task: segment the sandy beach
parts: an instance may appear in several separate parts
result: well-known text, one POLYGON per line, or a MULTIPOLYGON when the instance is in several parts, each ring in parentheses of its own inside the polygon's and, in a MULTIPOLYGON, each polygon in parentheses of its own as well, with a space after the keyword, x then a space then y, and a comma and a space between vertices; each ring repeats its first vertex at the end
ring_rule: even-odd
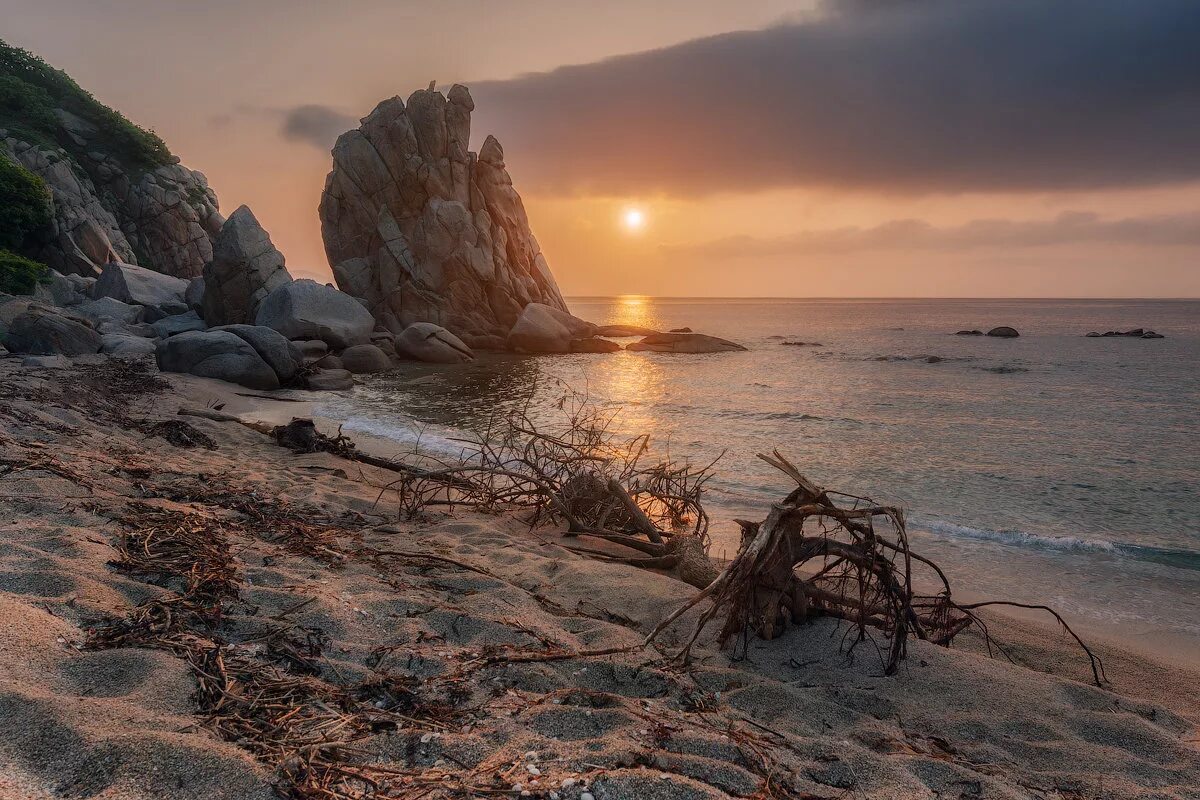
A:
POLYGON ((960 638, 950 650, 915 641, 899 675, 884 678, 875 651, 865 644, 847 656, 843 628, 824 620, 751 647, 742 661, 703 641, 686 666, 671 660, 687 617, 649 649, 607 657, 537 660, 537 654, 631 646, 695 591, 669 576, 589 559, 560 547, 561 530, 532 528, 513 516, 468 513, 399 520, 386 486, 394 475, 328 454, 294 455, 263 434, 237 423, 186 418, 213 446, 181 448, 146 432, 184 407, 213 406, 251 418, 285 420, 305 405, 240 397, 229 384, 170 374, 160 391, 147 393, 143 378, 115 384, 113 361, 84 358, 68 369, 21 369, 17 359, 0 360, 0 496, 0 796, 22 800, 58 797, 161 798, 333 797, 312 788, 358 774, 388 797, 722 798, 1200 798, 1197 673, 1098 642, 1111 684, 1090 687, 1087 660, 1057 631, 993 614, 990 625, 1014 662, 987 655, 978 639, 960 638), (188 608, 179 598, 216 574, 213 605, 188 608))

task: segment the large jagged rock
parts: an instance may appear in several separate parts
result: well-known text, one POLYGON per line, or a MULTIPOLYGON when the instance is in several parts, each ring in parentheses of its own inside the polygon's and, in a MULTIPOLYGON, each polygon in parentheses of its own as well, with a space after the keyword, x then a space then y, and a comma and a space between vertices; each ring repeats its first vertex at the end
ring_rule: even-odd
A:
POLYGON ((212 241, 224 221, 217 209, 217 200, 203 174, 174 162, 149 170, 131 169, 103 149, 101 133, 91 123, 59 109, 58 116, 64 135, 71 137, 85 157, 74 157, 64 149, 26 142, 13 137, 0 138, 0 150, 44 180, 52 195, 53 218, 50 226, 31 247, 30 255, 65 274, 98 275, 105 264, 115 261, 142 266, 158 272, 187 278, 199 275, 212 256, 212 241))
POLYGON ((340 136, 333 150, 333 168, 328 177, 320 205, 323 241, 339 287, 350 295, 363 298, 382 327, 398 335, 412 323, 427 322, 444 327, 471 345, 473 341, 506 336, 526 305, 534 301, 565 312, 565 304, 528 223, 526 212, 506 169, 502 147, 489 135, 478 155, 467 150, 474 104, 466 87, 455 85, 446 96, 431 89, 413 93, 406 104, 398 97, 382 101, 358 128, 340 136))
POLYGON ((340 350, 355 344, 367 343, 375 322, 369 312, 354 298, 336 289, 305 279, 285 283, 272 290, 259 304, 255 324, 268 327, 280 332, 289 339, 322 339, 332 348, 340 350))
POLYGON ((212 326, 252 323, 262 299, 274 289, 293 280, 286 269, 284 255, 273 245, 269 236, 247 206, 242 205, 228 217, 214 243, 212 261, 204 267, 202 311, 205 321, 212 326))

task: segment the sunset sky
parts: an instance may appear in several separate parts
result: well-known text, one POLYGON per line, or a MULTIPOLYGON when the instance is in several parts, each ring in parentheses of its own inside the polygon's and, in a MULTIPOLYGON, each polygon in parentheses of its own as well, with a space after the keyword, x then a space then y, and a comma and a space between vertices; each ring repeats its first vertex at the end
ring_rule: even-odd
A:
POLYGON ((334 138, 386 97, 462 81, 476 100, 472 146, 496 133, 550 264, 567 295, 1197 297, 1200 289, 1200 4, 1193 0, 742 0, 439 2, 235 0, 0 0, 0 38, 32 50, 138 123, 156 130, 188 166, 206 173, 226 212, 248 203, 281 249, 293 274, 329 280, 316 211, 334 138))

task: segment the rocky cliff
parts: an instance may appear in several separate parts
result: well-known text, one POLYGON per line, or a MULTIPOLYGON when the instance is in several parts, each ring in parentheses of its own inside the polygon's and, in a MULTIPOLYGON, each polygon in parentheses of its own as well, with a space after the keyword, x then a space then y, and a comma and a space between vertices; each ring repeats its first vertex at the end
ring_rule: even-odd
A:
POLYGON ((0 42, 0 158, 8 158, 42 179, 51 193, 52 211, 50 223, 29 235, 20 249, 29 256, 67 274, 96 275, 107 261, 122 261, 180 277, 198 276, 212 256, 212 241, 223 223, 215 197, 202 174, 182 166, 157 136, 138 127, 93 98, 64 73, 53 68, 27 52, 0 42))
POLYGON ((333 163, 319 207, 325 248, 340 289, 365 300, 379 324, 396 334, 415 322, 431 322, 449 329, 472 346, 503 345, 503 340, 527 304, 535 301, 560 310, 567 309, 528 221, 522 201, 511 183, 500 144, 489 135, 477 154, 468 150, 473 102, 467 88, 457 84, 445 95, 431 89, 414 92, 405 104, 398 96, 381 102, 358 128, 341 135, 333 150, 333 163))

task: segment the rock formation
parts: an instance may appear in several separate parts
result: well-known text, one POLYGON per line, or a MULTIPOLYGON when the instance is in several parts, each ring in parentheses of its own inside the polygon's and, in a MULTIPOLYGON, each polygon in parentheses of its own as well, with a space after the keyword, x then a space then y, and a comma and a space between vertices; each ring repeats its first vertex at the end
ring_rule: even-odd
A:
POLYGON ((368 343, 374 324, 371 314, 355 299, 331 287, 305 279, 283 283, 265 296, 257 309, 255 324, 271 328, 281 333, 289 339, 321 339, 332 348, 339 350, 357 344, 368 343))
POLYGON ((466 87, 455 85, 445 96, 434 90, 415 91, 406 104, 398 97, 382 101, 358 128, 340 136, 333 150, 333 168, 328 177, 320 205, 323 239, 338 285, 345 292, 365 300, 379 324, 396 335, 415 322, 428 322, 447 328, 470 346, 485 346, 503 340, 528 303, 537 302, 565 312, 566 306, 529 225, 526 212, 507 172, 501 145, 489 135, 477 155, 468 149, 473 102, 466 87))
POLYGON ((202 310, 205 321, 211 326, 252 323, 260 303, 272 290, 293 280, 286 269, 284 256, 272 243, 270 238, 248 207, 243 204, 226 220, 214 242, 212 260, 204 267, 202 310))
MULTIPOLYGON (((98 275, 104 265, 112 260, 137 265, 182 278, 199 275, 205 263, 212 258, 212 240, 224 222, 217 209, 217 200, 203 175, 178 164, 167 164, 145 172, 128 171, 117 161, 100 150, 89 149, 85 158, 75 159, 64 149, 32 144, 0 132, 0 151, 45 181, 53 200, 53 219, 48 230, 38 235, 29 250, 31 256, 65 274, 98 275)), ((64 111, 60 114, 67 135, 78 137, 85 149, 94 127, 64 111)))

